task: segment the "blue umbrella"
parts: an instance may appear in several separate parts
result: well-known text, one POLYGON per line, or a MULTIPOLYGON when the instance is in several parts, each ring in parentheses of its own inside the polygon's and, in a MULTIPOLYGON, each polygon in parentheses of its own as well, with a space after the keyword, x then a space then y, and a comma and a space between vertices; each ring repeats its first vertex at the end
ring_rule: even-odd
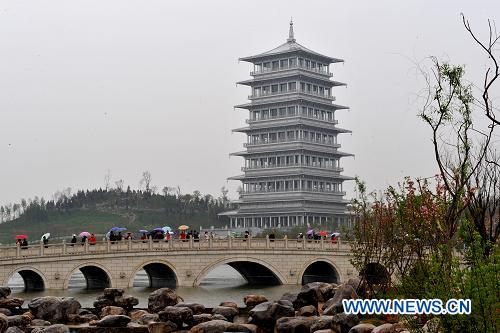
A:
POLYGON ((109 230, 114 232, 116 231, 119 232, 127 230, 127 228, 119 227, 114 227, 109 230))
POLYGON ((162 229, 165 233, 169 232, 167 233, 171 233, 172 230, 171 227, 167 226, 163 227, 162 229))
POLYGON ((143 229, 139 230, 139 233, 148 233, 148 231, 143 229))
POLYGON ((156 228, 152 230, 155 231, 159 231, 164 232, 163 228, 159 227, 156 228))

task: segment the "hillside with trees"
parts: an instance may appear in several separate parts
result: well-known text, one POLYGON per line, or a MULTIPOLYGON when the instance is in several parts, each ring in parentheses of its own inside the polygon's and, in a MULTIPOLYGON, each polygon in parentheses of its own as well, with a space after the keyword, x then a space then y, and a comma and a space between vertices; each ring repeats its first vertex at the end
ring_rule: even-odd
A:
POLYGON ((112 226, 122 226, 133 232, 143 229, 150 229, 161 226, 170 226, 174 228, 182 224, 186 224, 194 228, 201 226, 225 226, 227 221, 223 218, 218 217, 218 213, 231 209, 226 188, 221 188, 221 194, 217 197, 197 191, 189 194, 182 194, 179 188, 165 187, 160 194, 147 183, 142 190, 133 190, 129 187, 125 190, 118 186, 112 189, 106 189, 80 190, 72 194, 70 188, 55 194, 52 200, 40 199, 36 197, 31 200, 23 200, 19 203, 0 206, 0 242, 4 244, 13 243, 16 234, 27 234, 30 240, 39 240, 43 233, 50 232, 53 238, 66 237, 72 234, 87 231, 99 234, 105 234, 112 226))

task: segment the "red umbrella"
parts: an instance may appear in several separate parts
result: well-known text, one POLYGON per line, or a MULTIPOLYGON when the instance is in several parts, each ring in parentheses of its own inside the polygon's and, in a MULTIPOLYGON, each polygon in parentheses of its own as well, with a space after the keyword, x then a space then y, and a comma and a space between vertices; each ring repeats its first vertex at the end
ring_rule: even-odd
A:
POLYGON ((19 239, 25 239, 28 237, 25 235, 16 235, 16 237, 14 238, 19 239))
POLYGON ((322 231, 318 233, 320 234, 318 235, 322 236, 326 236, 329 234, 325 231, 322 231))

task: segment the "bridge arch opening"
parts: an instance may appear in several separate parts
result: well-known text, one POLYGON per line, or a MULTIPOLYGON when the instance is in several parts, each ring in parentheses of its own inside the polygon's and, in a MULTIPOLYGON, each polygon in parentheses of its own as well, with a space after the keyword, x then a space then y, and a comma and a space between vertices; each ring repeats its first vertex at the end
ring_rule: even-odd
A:
POLYGON ((139 269, 133 277, 132 286, 135 287, 161 288, 166 287, 172 288, 176 288, 178 283, 176 274, 172 268, 168 265, 164 263, 157 262, 153 262, 144 265, 139 269))
POLYGON ((45 288, 45 283, 43 277, 37 272, 33 270, 29 269, 22 269, 15 272, 9 280, 8 279, 7 285, 14 291, 43 291, 45 288))
POLYGON ((98 266, 89 264, 77 268, 71 273, 69 278, 67 282, 66 288, 73 288, 96 289, 102 289, 111 287, 111 280, 109 274, 102 268, 98 266))
POLYGON ((258 260, 247 258, 246 259, 226 260, 217 262, 206 267, 194 281, 194 286, 212 284, 233 287, 245 284, 258 286, 263 285, 276 285, 285 284, 286 282, 276 269, 265 263, 258 260))
POLYGON ((315 261, 307 266, 302 275, 302 280, 301 282, 303 285, 308 283, 315 282, 340 283, 340 276, 336 268, 331 264, 325 261, 315 261))

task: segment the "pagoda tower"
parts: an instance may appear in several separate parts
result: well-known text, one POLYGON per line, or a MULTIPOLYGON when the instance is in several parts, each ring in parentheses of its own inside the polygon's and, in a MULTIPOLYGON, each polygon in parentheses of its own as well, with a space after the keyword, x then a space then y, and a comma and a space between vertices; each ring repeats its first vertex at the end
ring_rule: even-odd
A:
POLYGON ((338 134, 351 132, 337 126, 336 111, 347 107, 334 104, 335 98, 332 94, 332 88, 346 84, 331 80, 330 64, 343 62, 343 60, 319 54, 297 43, 294 37, 293 22, 290 22, 289 35, 285 43, 267 52, 239 59, 253 64, 252 78, 237 83, 251 87, 250 103, 234 106, 249 111, 248 126, 233 131, 247 134, 246 150, 231 155, 244 157, 243 174, 228 179, 242 181, 238 210, 221 214, 230 217, 230 228, 283 228, 295 226, 310 226, 319 225, 337 227, 347 219, 345 193, 342 186, 343 181, 352 179, 341 174, 340 158, 353 155, 339 151, 338 134))

